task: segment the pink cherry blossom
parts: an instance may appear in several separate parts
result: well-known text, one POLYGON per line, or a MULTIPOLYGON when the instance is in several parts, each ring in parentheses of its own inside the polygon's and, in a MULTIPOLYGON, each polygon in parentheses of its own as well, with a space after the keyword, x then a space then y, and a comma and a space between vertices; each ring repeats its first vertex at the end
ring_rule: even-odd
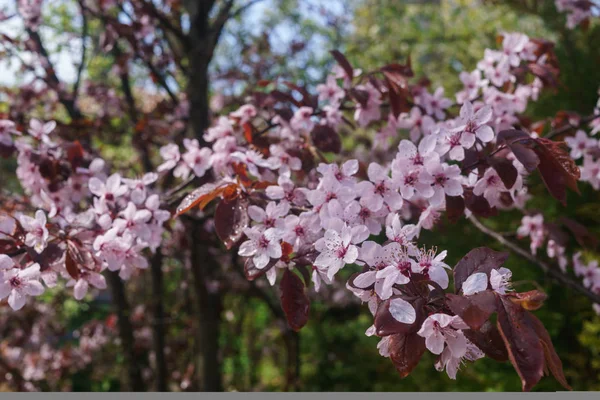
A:
POLYGON ((16 311, 21 309, 25 304, 27 296, 36 296, 41 295, 44 291, 43 285, 39 282, 40 274, 40 266, 36 263, 22 270, 15 268, 3 271, 0 276, 0 299, 8 298, 8 302, 11 308, 16 311))
POLYGON ((379 211, 385 203, 392 211, 399 210, 402 206, 403 201, 398 191, 398 183, 393 181, 388 175, 388 171, 377 163, 370 163, 367 173, 370 181, 364 181, 357 184, 357 190, 361 198, 360 203, 373 211, 379 211))
POLYGON ((346 225, 338 232, 330 228, 325 232, 324 236, 315 242, 315 249, 320 253, 313 264, 320 268, 327 270, 327 277, 330 279, 342 268, 347 264, 353 263, 357 260, 358 254, 358 249, 355 244, 362 242, 368 237, 368 230, 363 226, 350 227, 346 225))
POLYGON ((249 240, 242 243, 239 249, 238 254, 245 257, 251 257, 255 267, 259 269, 265 268, 271 259, 279 259, 282 255, 281 245, 279 241, 281 237, 282 231, 274 228, 270 228, 263 231, 257 227, 247 228, 244 231, 249 240))
POLYGON ((283 202, 278 204, 274 202, 269 202, 265 209, 253 205, 248 208, 248 214, 252 220, 260 224, 260 228, 263 229, 276 228, 280 230, 285 228, 285 222, 283 219, 288 213, 290 207, 289 203, 283 202))
POLYGON ((425 343, 428 350, 435 354, 442 354, 445 343, 454 357, 463 357, 466 353, 467 348, 466 338, 461 330, 469 328, 460 317, 440 313, 436 313, 428 317, 424 322, 417 334, 425 339, 425 343))
POLYGON ((456 374, 465 360, 472 362, 484 357, 485 355, 479 348, 467 339, 466 340, 466 353, 461 357, 457 357, 451 352, 450 347, 446 347, 435 364, 436 370, 441 371, 446 370, 446 372, 451 379, 456 379, 456 374))
POLYGON ((36 252, 41 253, 46 247, 49 235, 49 233, 46 227, 47 219, 45 214, 41 209, 35 212, 35 219, 23 214, 19 219, 19 220, 23 228, 27 233, 25 239, 25 244, 28 246, 33 247, 36 252))
POLYGON ((93 177, 89 180, 89 190, 96 196, 108 203, 112 203, 118 198, 124 195, 128 190, 127 186, 121 184, 121 178, 120 174, 116 173, 107 178, 106 182, 102 182, 99 178, 93 177))
POLYGON ((329 75, 326 80, 326 84, 320 84, 316 86, 316 90, 319 95, 318 98, 319 101, 325 101, 331 104, 339 104, 345 95, 345 91, 338 86, 335 76, 329 75))

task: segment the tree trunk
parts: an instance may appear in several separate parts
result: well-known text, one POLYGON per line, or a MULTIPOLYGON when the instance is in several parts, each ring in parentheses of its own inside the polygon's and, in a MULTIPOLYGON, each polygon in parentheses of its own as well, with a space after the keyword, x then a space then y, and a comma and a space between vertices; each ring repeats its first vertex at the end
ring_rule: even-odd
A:
POLYGON ((155 354, 156 370, 156 389, 159 393, 168 391, 168 373, 164 351, 165 345, 164 320, 163 293, 163 277, 162 264, 163 258, 159 247, 151 259, 152 288, 153 318, 152 324, 153 330, 153 345, 155 354))
POLYGON ((116 271, 108 271, 107 276, 112 295, 113 302, 117 318, 118 329, 125 360, 125 364, 128 372, 130 390, 136 392, 143 392, 145 389, 140 369, 141 363, 135 349, 135 342, 133 334, 133 328, 129 319, 130 313, 130 309, 125 292, 124 284, 116 271))
POLYGON ((199 347, 202 353, 198 365, 198 376, 200 377, 202 390, 213 392, 222 391, 221 362, 220 358, 219 345, 222 304, 222 296, 218 287, 214 284, 220 267, 209 252, 207 235, 203 234, 201 225, 196 223, 190 229, 193 240, 191 248, 191 266, 193 281, 197 302, 197 315, 199 347))

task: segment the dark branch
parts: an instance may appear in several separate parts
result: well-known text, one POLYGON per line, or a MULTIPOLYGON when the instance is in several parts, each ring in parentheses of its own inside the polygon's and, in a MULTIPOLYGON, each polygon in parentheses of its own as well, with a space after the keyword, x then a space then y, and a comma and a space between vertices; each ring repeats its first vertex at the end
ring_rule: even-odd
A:
POLYGON ((86 42, 88 35, 88 23, 84 5, 83 4, 83 0, 81 0, 77 3, 79 3, 81 9, 82 23, 82 51, 80 63, 78 67, 76 81, 73 88, 73 96, 74 102, 78 95, 80 85, 83 72, 85 66, 87 49, 86 42))
POLYGON ((187 49, 191 46, 189 37, 178 27, 171 22, 168 17, 161 13, 151 1, 144 1, 143 3, 147 11, 158 20, 163 30, 168 31, 174 34, 179 40, 183 46, 187 49))
POLYGON ((67 110, 68 114, 73 120, 77 120, 81 118, 81 113, 77 108, 73 99, 68 99, 60 88, 60 81, 57 76, 55 70, 49 57, 49 55, 44 45, 38 32, 28 28, 27 32, 29 36, 35 44, 39 53, 45 61, 46 65, 45 69, 47 82, 55 91, 57 93, 59 100, 67 110))

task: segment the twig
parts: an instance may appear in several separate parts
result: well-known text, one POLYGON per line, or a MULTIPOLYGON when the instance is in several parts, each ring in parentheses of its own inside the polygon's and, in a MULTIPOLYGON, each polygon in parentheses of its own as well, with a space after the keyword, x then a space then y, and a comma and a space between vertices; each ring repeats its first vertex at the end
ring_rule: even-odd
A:
POLYGON ((81 0, 77 3, 79 3, 81 9, 82 23, 82 51, 80 63, 78 67, 76 81, 73 88, 73 96, 74 102, 77 97, 86 60, 86 40, 88 36, 88 23, 84 5, 83 4, 83 0, 81 0))
POLYGON ((493 230, 485 226, 478 220, 474 216, 470 216, 469 219, 473 225, 486 235, 494 239, 527 260, 536 265, 546 273, 554 280, 577 291, 587 297, 594 302, 600 304, 600 294, 594 292, 585 287, 584 286, 545 262, 537 258, 533 255, 516 244, 512 242, 493 230))
POLYGON ((592 114, 592 115, 585 117, 580 120, 579 125, 576 126, 569 124, 561 128, 552 131, 548 133, 545 137, 548 139, 550 139, 561 134, 569 131, 569 130, 578 128, 582 125, 588 123, 589 123, 598 118, 600 118, 600 114, 592 114))

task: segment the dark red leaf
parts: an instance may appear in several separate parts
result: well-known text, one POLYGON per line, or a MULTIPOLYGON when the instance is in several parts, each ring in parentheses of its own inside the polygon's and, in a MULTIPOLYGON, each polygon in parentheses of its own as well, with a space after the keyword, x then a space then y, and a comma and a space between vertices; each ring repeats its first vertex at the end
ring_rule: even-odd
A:
POLYGON ((510 145, 511 150, 515 156, 523 165, 527 171, 532 172, 537 168, 540 162, 539 158, 535 152, 535 151, 531 149, 520 143, 515 143, 510 145))
POLYGON ((410 110, 410 107, 408 101, 408 92, 403 88, 395 86, 395 84, 391 82, 389 78, 386 75, 386 81, 388 85, 388 96, 392 113, 396 119, 402 112, 406 112, 410 110))
POLYGON ((76 140, 75 142, 71 143, 67 146, 67 158, 73 170, 80 166, 83 160, 84 155, 84 151, 79 141, 76 140))
POLYGON ((213 200, 224 193, 227 190, 236 189, 237 185, 233 183, 226 183, 221 181, 216 183, 207 183, 196 189, 185 197, 177 208, 177 216, 178 216, 186 212, 192 208, 198 206, 201 210, 213 200))
POLYGON ((389 310, 390 303, 395 297, 388 299, 379 304, 374 320, 374 324, 376 329, 376 334, 381 337, 388 336, 393 334, 402 333, 404 334, 418 331, 420 328, 426 316, 423 308, 425 304, 425 300, 422 298, 418 298, 413 302, 411 302, 416 312, 416 319, 414 323, 408 324, 400 322, 393 317, 389 310))
POLYGON ((542 138, 538 138, 535 142, 539 145, 534 149, 540 160, 538 168, 545 184, 550 194, 566 206, 566 187, 578 193, 577 182, 580 177, 580 171, 574 161, 562 147, 562 142, 556 142, 542 138))
POLYGON ((508 354, 503 340, 497 328, 490 321, 486 321, 479 330, 473 330, 469 329, 464 331, 465 336, 485 353, 489 357, 496 361, 503 362, 508 361, 508 354))
POLYGON ((566 217, 562 217, 559 222, 568 228, 572 232, 576 239, 579 244, 583 247, 596 248, 598 244, 598 240, 585 226, 574 220, 566 217))
POLYGON ((390 358, 397 370, 401 378, 407 377, 418 364, 426 348, 425 343, 425 339, 414 332, 413 333, 392 335, 389 340, 390 358))
POLYGON ((499 176, 507 189, 510 190, 514 185, 518 176, 518 171, 514 166, 511 160, 504 158, 500 158, 494 157, 489 160, 490 165, 492 166, 499 176))
POLYGON ((461 296, 453 294, 446 294, 447 304, 451 311, 462 318, 469 327, 474 330, 479 330, 485 322, 489 320, 490 315, 496 311, 496 305, 495 292, 487 290, 468 296, 461 296))
POLYGON ((571 391, 572 389, 567 382, 563 372, 562 363, 555 350, 549 334, 539 319, 535 315, 528 313, 530 323, 537 334, 542 344, 544 350, 545 364, 557 381, 565 388, 571 391))
POLYGON ((463 197, 459 196, 450 196, 446 195, 446 208, 447 216, 450 222, 456 223, 464 213, 465 207, 465 203, 463 197))
POLYGON ((548 239, 554 240, 558 244, 562 246, 567 246, 569 239, 569 237, 557 224, 549 222, 544 223, 544 227, 548 232, 548 239))
POLYGON ((537 77, 543 82, 545 86, 557 87, 559 84, 558 78, 559 70, 549 65, 544 65, 536 63, 529 63, 528 67, 532 74, 537 77))
POLYGON ((354 71, 351 65, 343 54, 337 50, 331 50, 330 52, 337 62, 342 68, 346 74, 348 78, 348 79, 352 80, 353 79, 354 71))
POLYGON ((296 265, 295 267, 301 274, 304 280, 305 286, 309 288, 311 281, 311 275, 306 265, 296 265))
POLYGON ((310 303, 304 289, 304 285, 300 277, 299 277, 288 269, 285 269, 280 285, 281 296, 280 298, 282 307, 287 319, 289 325, 293 330, 298 331, 307 323, 310 305, 310 303))
POLYGON ((244 233, 244 229, 248 226, 249 220, 247 209, 248 209, 248 202, 243 196, 239 196, 230 202, 225 199, 221 200, 216 207, 214 218, 215 226, 215 230, 218 236, 223 242, 228 250, 230 249, 240 240, 244 233))
POLYGON ((244 273, 246 277, 249 281, 253 281, 259 277, 263 275, 270 269, 274 267, 278 260, 272 258, 265 268, 260 269, 256 268, 253 262, 252 257, 246 259, 244 266, 244 273))
POLYGON ((339 153, 341 150, 341 140, 338 133, 331 127, 327 125, 316 125, 311 133, 311 138, 316 148, 322 151, 327 152, 339 153))
POLYGON ((544 350, 537 333, 530 323, 529 313, 521 307, 513 303, 502 296, 497 296, 498 310, 498 314, 497 325, 507 348, 510 360, 521 379, 523 391, 530 391, 539 381, 544 373, 544 350))
POLYGON ((348 91, 350 96, 360 104, 363 108, 367 108, 368 103, 369 99, 369 92, 362 90, 354 88, 353 88, 348 91))
POLYGON ((534 143, 534 139, 528 134, 522 131, 514 129, 505 130, 498 133, 497 142, 499 145, 506 144, 511 150, 515 156, 524 166, 529 172, 533 172, 537 167, 539 163, 539 159, 534 150, 530 148, 534 143))
POLYGON ((465 280, 474 273, 481 272, 486 273, 489 277, 492 269, 498 269, 505 263, 509 255, 507 252, 497 252, 485 247, 480 247, 472 250, 459 261, 453 270, 454 278, 455 293, 459 293, 465 280))
POLYGON ((30 248, 27 249, 27 252, 32 261, 40 265, 40 270, 44 271, 51 267, 55 263, 64 255, 64 251, 58 244, 54 243, 49 243, 46 247, 42 252, 43 253, 38 253, 34 250, 30 248))
POLYGON ((488 218, 497 215, 497 210, 495 207, 491 207, 488 201, 482 196, 478 196, 473 193, 472 189, 466 188, 463 194, 465 205, 474 215, 484 218, 488 218))
POLYGON ((79 278, 80 272, 74 259, 72 256, 71 252, 67 250, 66 255, 65 261, 65 265, 66 269, 69 274, 74 280, 78 280, 79 278))

